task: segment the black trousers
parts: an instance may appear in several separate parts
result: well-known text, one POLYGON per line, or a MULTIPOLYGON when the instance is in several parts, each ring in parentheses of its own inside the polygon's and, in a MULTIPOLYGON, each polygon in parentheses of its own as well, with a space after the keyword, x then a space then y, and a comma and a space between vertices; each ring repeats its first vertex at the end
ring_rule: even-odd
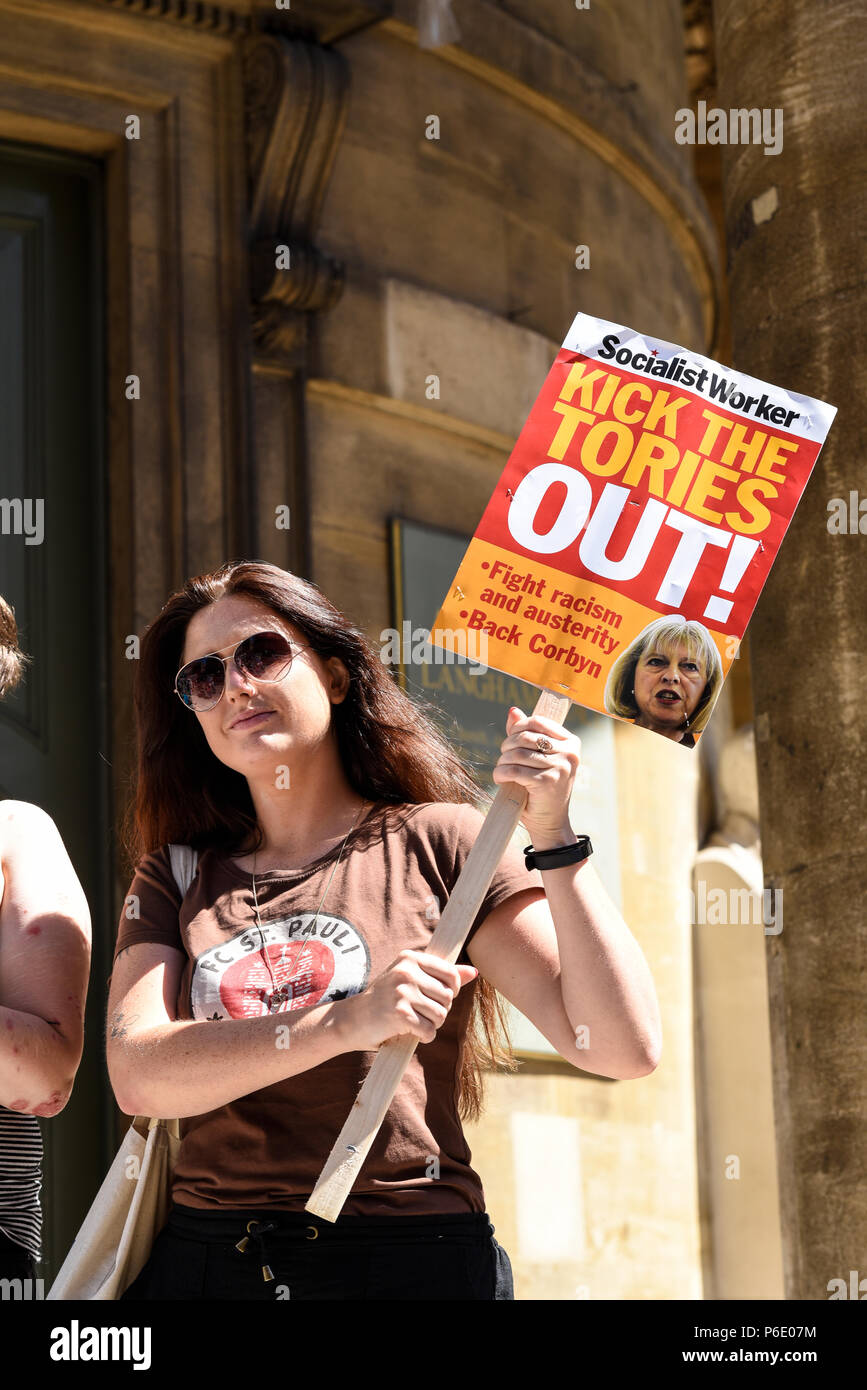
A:
POLYGON ((507 1253, 494 1239, 494 1229, 486 1213, 467 1213, 432 1216, 363 1217, 342 1215, 333 1225, 307 1213, 268 1211, 202 1211, 175 1204, 142 1272, 122 1297, 126 1300, 510 1300, 514 1299, 511 1265, 507 1253), (248 1237, 243 1253, 235 1247, 248 1237))

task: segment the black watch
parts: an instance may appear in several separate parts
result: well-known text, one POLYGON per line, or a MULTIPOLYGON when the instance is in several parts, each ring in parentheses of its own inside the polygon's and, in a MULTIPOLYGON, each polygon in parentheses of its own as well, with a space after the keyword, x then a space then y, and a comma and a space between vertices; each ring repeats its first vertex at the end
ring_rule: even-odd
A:
POLYGON ((578 836, 576 843, 545 850, 535 851, 532 845, 524 848, 525 864, 528 871, 535 869, 541 870, 558 868, 570 864, 580 862, 588 858, 594 850, 588 835, 578 836))

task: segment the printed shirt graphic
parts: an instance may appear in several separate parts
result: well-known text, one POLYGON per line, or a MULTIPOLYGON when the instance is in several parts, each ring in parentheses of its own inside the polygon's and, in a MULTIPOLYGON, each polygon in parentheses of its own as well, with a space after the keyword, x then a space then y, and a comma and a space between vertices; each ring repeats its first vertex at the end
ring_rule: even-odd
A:
POLYGON ((339 918, 308 912, 245 931, 224 944, 205 951, 196 959, 191 982, 191 1006, 194 1019, 253 1018, 338 1000, 361 991, 367 982, 371 960, 364 939, 351 923, 339 918))
MULTIPOLYGON (((349 836, 339 861, 337 848, 302 868, 256 873, 257 924, 251 877, 229 858, 204 850, 188 892, 181 902, 166 846, 141 858, 121 916, 115 952, 140 942, 157 942, 184 954, 176 1016, 220 1028, 228 1020, 270 1016, 288 1018, 295 1011, 347 999, 365 990, 391 965, 402 949, 425 951, 485 816, 471 805, 450 803, 378 804, 349 836)), ((182 1143, 173 1178, 173 1201, 194 1208, 302 1210, 375 1058, 377 1052, 348 1052, 213 1110, 181 1121, 182 1143)), ((463 986, 432 1043, 418 1045, 344 1209, 347 1215, 425 1214, 485 1210, 485 1199, 458 1116, 458 1085, 463 1050, 477 985, 463 986)), ((495 906, 526 889, 544 890, 539 871, 528 872, 515 840, 506 850, 471 928, 468 941, 495 906)), ((457 960, 468 962, 466 946, 457 960)))

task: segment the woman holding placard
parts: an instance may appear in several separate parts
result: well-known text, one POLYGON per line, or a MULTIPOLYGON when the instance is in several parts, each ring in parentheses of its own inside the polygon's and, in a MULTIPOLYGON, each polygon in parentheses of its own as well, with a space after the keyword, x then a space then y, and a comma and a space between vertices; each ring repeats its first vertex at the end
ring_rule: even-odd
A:
POLYGON ((494 781, 519 781, 528 788, 526 824, 541 858, 550 851, 556 871, 530 874, 514 846, 503 856, 456 965, 425 950, 484 817, 471 803, 483 794, 434 725, 397 686, 372 645, 314 586, 270 564, 239 562, 191 580, 171 598, 143 637, 136 695, 140 757, 132 840, 138 861, 120 924, 109 1006, 108 1065, 119 1104, 125 1112, 181 1118, 182 1144, 174 1174, 172 1211, 147 1264, 125 1296, 132 1299, 512 1299, 509 1258, 496 1241, 459 1119, 479 1114, 481 1062, 502 1059, 497 1040, 497 988, 540 1028, 566 1060, 602 1075, 634 1078, 654 1069, 659 1047, 659 1009, 645 958, 605 893, 568 821, 569 796, 579 760, 578 740, 557 724, 511 711, 494 781), (409 1033, 420 1042, 339 1221, 331 1225, 304 1212, 305 1203, 382 1041, 409 1033), (189 844, 198 852, 197 872, 183 898, 173 878, 169 844, 189 844), (577 1028, 593 1040, 576 1054, 577 1028))

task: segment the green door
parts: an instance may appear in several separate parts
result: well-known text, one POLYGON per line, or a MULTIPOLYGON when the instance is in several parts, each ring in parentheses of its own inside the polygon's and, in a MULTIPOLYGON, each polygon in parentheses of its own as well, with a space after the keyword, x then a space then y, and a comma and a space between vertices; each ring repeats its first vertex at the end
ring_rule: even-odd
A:
POLYGON ((102 408, 101 178, 99 164, 28 147, 0 144, 0 591, 15 610, 22 648, 34 659, 20 688, 0 703, 0 796, 38 804, 55 819, 90 904, 93 928, 93 961, 87 1008, 85 1051, 72 1096, 61 1115, 41 1121, 45 1150, 43 1198, 46 1289, 56 1273, 106 1169, 110 1151, 112 1121, 102 1039, 107 959, 114 924, 108 921, 110 862, 106 724, 106 610, 102 408))

